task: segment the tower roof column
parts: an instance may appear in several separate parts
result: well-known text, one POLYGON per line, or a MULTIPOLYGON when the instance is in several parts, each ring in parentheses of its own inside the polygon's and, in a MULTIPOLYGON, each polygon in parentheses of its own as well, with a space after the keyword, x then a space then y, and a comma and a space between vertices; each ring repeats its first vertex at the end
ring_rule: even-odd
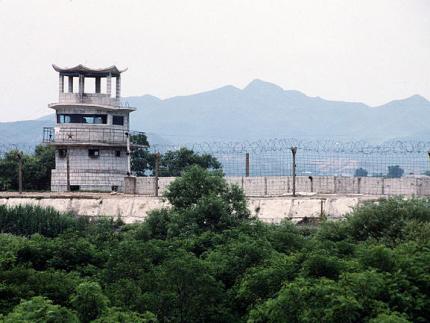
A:
POLYGON ((101 93, 101 77, 96 77, 95 80, 95 93, 101 93))
POLYGON ((73 93, 73 76, 68 76, 68 91, 69 93, 73 93))
POLYGON ((61 96, 61 93, 64 93, 64 75, 60 74, 59 75, 59 92, 61 96))
POLYGON ((120 99, 121 95, 121 77, 119 74, 116 78, 116 98, 119 99, 120 99))
POLYGON ((109 75, 107 77, 107 93, 110 98, 111 95, 111 82, 112 76, 109 72, 109 75))
POLYGON ((79 75, 79 94, 82 95, 83 95, 84 91, 85 83, 85 79, 84 75, 80 74, 79 75))

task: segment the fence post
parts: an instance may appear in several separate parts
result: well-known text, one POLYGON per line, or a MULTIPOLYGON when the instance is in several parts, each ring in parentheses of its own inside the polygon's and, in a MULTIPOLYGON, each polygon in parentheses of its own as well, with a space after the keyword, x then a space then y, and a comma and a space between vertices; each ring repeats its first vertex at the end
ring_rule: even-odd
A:
POLYGON ((292 196, 295 197, 296 195, 296 159, 297 147, 291 147, 292 157, 293 161, 292 166, 292 173, 293 181, 292 192, 292 196))
POLYGON ((130 134, 131 133, 127 132, 124 134, 126 135, 127 145, 127 164, 127 176, 131 176, 131 147, 130 138, 130 134))
POLYGON ((250 164, 249 153, 246 153, 246 161, 245 161, 246 163, 245 168, 246 166, 245 172, 245 176, 248 177, 250 176, 250 164))
POLYGON ((158 151, 155 155, 155 165, 154 182, 154 196, 157 197, 158 197, 159 189, 159 174, 160 158, 160 154, 158 151))
POLYGON ((308 177, 310 181, 310 190, 312 194, 313 191, 313 176, 310 176, 308 177))
POLYGON ((22 162, 22 156, 21 152, 18 152, 17 156, 18 160, 18 182, 19 194, 22 194, 23 188, 23 180, 22 171, 23 167, 22 162))
POLYGON ((70 162, 69 153, 69 149, 66 149, 66 178, 67 184, 66 182, 67 188, 67 192, 70 192, 70 162))

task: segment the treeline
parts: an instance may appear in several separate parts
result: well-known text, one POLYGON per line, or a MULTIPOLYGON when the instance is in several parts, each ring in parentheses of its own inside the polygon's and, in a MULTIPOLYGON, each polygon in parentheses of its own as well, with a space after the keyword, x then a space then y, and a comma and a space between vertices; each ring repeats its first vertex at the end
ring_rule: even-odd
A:
POLYGON ((143 223, 126 225, 120 221, 81 218, 35 207, 0 208, 0 310, 2 322, 428 322, 430 317, 430 201, 426 199, 389 199, 359 207, 345 221, 325 222, 318 226, 294 225, 287 221, 278 225, 266 224, 250 216, 243 193, 238 187, 228 185, 220 173, 192 167, 169 186, 166 197, 173 207, 153 211, 143 223))
POLYGON ((6 152, 0 159, 0 190, 18 190, 18 168, 20 159, 22 164, 23 185, 23 189, 31 191, 49 190, 51 178, 51 169, 55 168, 55 150, 52 146, 40 145, 35 148, 34 154, 28 154, 16 149, 6 152))

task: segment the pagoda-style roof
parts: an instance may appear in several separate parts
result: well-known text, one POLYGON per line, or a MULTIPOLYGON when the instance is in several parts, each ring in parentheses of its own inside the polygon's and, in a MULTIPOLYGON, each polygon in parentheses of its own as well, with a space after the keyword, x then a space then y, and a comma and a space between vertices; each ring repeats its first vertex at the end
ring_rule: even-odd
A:
POLYGON ((81 64, 74 67, 68 68, 62 68, 54 64, 52 65, 54 70, 58 72, 62 75, 69 76, 76 76, 83 75, 86 77, 106 77, 110 75, 115 77, 120 75, 121 73, 126 71, 128 69, 120 70, 114 65, 106 68, 96 69, 89 68, 81 64))

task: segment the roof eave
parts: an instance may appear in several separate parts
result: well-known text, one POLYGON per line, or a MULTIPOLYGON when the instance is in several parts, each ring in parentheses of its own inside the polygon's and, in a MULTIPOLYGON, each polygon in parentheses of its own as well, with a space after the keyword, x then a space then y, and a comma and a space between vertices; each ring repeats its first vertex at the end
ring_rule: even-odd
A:
POLYGON ((63 75, 70 76, 76 76, 80 74, 88 76, 92 76, 95 77, 99 76, 101 77, 110 75, 114 76, 118 76, 123 72, 127 71, 127 68, 120 70, 114 65, 106 68, 96 69, 90 68, 80 64, 76 66, 69 68, 62 68, 52 63, 53 69, 63 75))

